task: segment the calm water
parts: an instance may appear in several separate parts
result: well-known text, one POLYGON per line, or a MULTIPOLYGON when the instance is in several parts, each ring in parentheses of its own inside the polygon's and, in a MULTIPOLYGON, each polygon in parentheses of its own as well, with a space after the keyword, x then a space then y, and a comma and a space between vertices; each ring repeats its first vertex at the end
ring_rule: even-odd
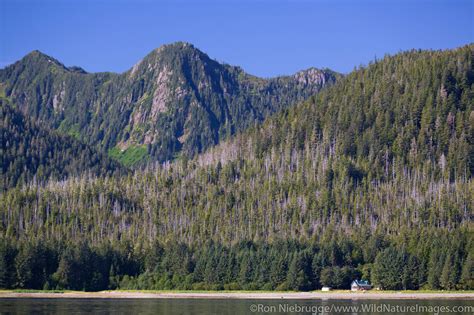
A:
POLYGON ((379 300, 246 300, 224 299, 26 299, 4 298, 0 300, 0 314, 132 314, 170 314, 174 315, 183 314, 291 314, 341 314, 384 314, 388 313, 397 314, 435 314, 437 309, 440 314, 453 314, 471 314, 474 309, 474 300, 379 300), (323 313, 322 307, 329 308, 329 312, 323 313), (443 306, 446 312, 441 312, 443 306), (378 307, 380 309, 366 309, 378 307), (461 307, 464 311, 460 312, 461 307))

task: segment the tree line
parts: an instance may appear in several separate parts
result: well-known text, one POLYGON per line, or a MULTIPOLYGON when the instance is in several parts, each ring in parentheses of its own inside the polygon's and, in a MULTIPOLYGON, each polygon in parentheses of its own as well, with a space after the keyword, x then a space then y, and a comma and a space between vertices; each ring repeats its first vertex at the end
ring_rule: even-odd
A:
POLYGON ((57 290, 65 289, 93 291, 110 289, 199 290, 313 290, 328 286, 338 289, 349 289, 351 282, 356 279, 369 279, 376 287, 393 290, 408 289, 474 289, 474 250, 472 238, 466 229, 460 229, 453 233, 446 230, 427 229, 420 231, 405 231, 399 235, 393 236, 365 231, 345 236, 330 229, 318 238, 309 241, 277 240, 271 243, 263 242, 241 241, 233 245, 225 245, 211 241, 199 246, 176 242, 163 243, 159 241, 135 244, 128 242, 105 242, 95 245, 84 242, 69 243, 60 241, 45 242, 40 239, 32 239, 28 242, 19 242, 3 239, 0 245, 0 287, 57 290))

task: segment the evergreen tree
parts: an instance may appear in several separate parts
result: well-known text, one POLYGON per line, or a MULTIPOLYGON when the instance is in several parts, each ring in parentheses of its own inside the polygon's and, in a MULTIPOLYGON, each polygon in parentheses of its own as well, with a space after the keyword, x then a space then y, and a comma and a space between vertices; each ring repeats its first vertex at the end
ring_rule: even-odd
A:
POLYGON ((407 262, 407 256, 405 252, 394 247, 389 247, 378 254, 375 260, 372 275, 374 283, 384 289, 395 290, 402 289, 403 285, 402 281, 403 271, 404 267, 407 262))
POLYGON ((474 253, 470 252, 464 262, 460 279, 460 287, 463 289, 468 290, 472 290, 474 287, 474 263, 473 254, 474 253))

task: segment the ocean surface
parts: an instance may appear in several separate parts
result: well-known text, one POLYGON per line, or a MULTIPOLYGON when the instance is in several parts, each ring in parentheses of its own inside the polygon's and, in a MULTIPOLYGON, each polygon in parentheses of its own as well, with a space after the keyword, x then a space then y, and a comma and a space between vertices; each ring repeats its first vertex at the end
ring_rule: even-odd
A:
POLYGON ((307 314, 474 314, 474 300, 320 300, 252 300, 230 299, 78 299, 52 298, 48 299, 30 298, 0 298, 0 314, 170 314, 174 315, 183 314, 307 314))

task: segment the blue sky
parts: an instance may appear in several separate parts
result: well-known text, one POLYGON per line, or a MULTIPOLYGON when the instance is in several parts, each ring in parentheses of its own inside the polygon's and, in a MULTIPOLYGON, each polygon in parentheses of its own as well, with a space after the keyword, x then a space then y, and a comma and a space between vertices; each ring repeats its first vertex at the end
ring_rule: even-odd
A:
POLYGON ((243 67, 247 72, 265 77, 292 73, 312 66, 329 68, 342 72, 349 72, 356 66, 366 64, 371 60, 411 48, 434 49, 454 48, 474 41, 474 1, 468 0, 429 1, 425 0, 368 0, 364 1, 270 0, 173 1, 125 0, 54 0, 0 0, 0 68, 19 59, 32 50, 37 49, 56 58, 67 65, 78 65, 91 72, 104 71, 123 72, 153 49, 163 44, 179 41, 189 41, 216 60, 243 67))

